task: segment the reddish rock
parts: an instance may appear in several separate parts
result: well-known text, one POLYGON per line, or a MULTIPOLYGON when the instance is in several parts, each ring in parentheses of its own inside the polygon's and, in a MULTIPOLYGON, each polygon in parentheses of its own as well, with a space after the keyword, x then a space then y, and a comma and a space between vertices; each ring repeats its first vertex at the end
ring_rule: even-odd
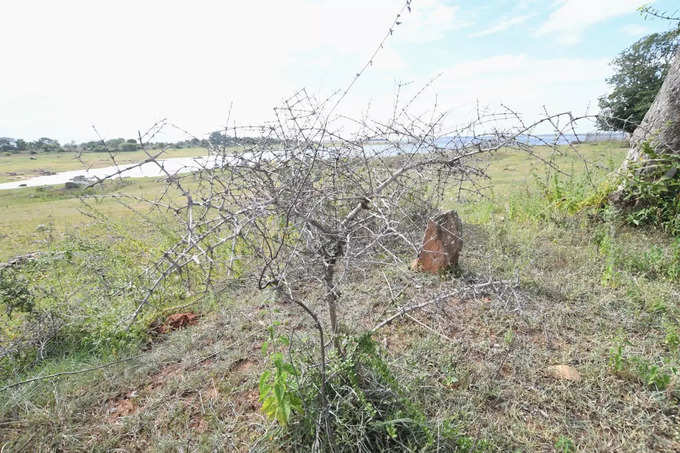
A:
POLYGON ((191 312, 185 313, 178 313, 168 316, 164 324, 160 326, 160 332, 165 333, 192 325, 196 324, 198 320, 198 315, 191 312))
POLYGON ((458 265, 459 255, 463 245, 462 236, 462 223, 459 217, 455 211, 450 211, 439 215, 430 220, 425 231, 422 250, 419 255, 416 262, 413 263, 412 267, 428 272, 436 274, 449 269, 454 268, 458 265))
POLYGON ((134 391, 127 395, 129 396, 118 400, 114 401, 108 411, 110 422, 122 417, 131 415, 136 414, 139 408, 135 402, 131 397, 135 395, 134 391))

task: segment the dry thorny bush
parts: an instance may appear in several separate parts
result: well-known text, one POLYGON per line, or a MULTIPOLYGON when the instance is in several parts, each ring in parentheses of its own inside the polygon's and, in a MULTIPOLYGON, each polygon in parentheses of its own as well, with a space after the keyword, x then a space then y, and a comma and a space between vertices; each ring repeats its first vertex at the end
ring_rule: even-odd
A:
MULTIPOLYGON (((563 136, 570 133, 579 119, 568 113, 550 115, 527 126, 515 112, 479 116, 475 121, 457 130, 443 131, 444 114, 412 115, 407 110, 413 99, 402 106, 396 101, 393 116, 387 121, 353 120, 346 117, 331 118, 328 100, 319 103, 302 90, 275 109, 277 121, 263 126, 234 127, 224 132, 257 135, 256 143, 247 147, 214 146, 209 159, 197 162, 201 169, 187 174, 169 174, 158 157, 150 154, 144 164, 154 163, 165 172, 167 185, 160 197, 146 201, 154 208, 173 212, 184 230, 183 237, 146 272, 153 283, 132 317, 137 317, 157 287, 171 274, 195 267, 205 287, 213 287, 217 275, 252 279, 258 289, 274 288, 282 299, 295 302, 312 315, 314 302, 304 301, 311 288, 319 288, 329 313, 331 333, 337 334, 339 325, 336 302, 344 285, 363 276, 369 268, 387 266, 408 272, 408 262, 420 252, 424 224, 454 196, 459 200, 481 195, 486 178, 485 169, 491 155, 501 149, 520 149, 558 170, 551 159, 562 152, 563 136), (477 133, 481 128, 511 119, 517 120, 517 125, 502 131, 477 133), (545 123, 556 127, 553 143, 545 142, 545 137, 531 134, 545 123), (551 152, 535 153, 535 143, 551 148, 551 152), (353 129, 350 135, 342 129, 353 129)), ((127 168, 110 177, 123 175, 127 168)))
MULTIPOLYGON (((323 382, 329 339, 338 347, 341 333, 349 333, 346 323, 356 320, 339 302, 348 298, 346 292, 375 269, 390 269, 382 274, 394 300, 407 290, 413 304, 400 307, 374 328, 379 328, 407 312, 450 299, 486 291, 507 292, 511 284, 486 276, 475 281, 458 281, 455 290, 430 284, 431 278, 411 270, 409 264, 421 251, 423 229, 428 219, 452 203, 481 196, 488 179, 485 169, 494 153, 500 150, 520 150, 562 173, 553 160, 561 153, 578 150, 570 144, 579 122, 593 119, 587 116, 577 118, 569 113, 549 114, 527 125, 511 108, 495 114, 479 113, 472 122, 454 130, 444 129, 445 115, 435 108, 424 114, 412 114, 414 101, 424 92, 401 103, 399 90, 390 117, 384 121, 333 115, 337 103, 334 97, 319 102, 303 89, 274 109, 276 120, 261 126, 228 127, 224 129, 225 143, 240 136, 257 137, 247 146, 213 146, 208 159, 197 160, 198 171, 171 173, 165 169, 159 155, 149 153, 143 164, 156 164, 165 174, 166 187, 155 199, 135 199, 149 204, 153 209, 173 213, 183 232, 180 239, 145 271, 148 290, 127 322, 133 322, 148 305, 154 293, 172 275, 192 275, 187 284, 200 285, 208 291, 236 280, 276 294, 281 302, 295 305, 311 317, 319 336, 319 362, 323 382), (549 128, 553 134, 537 134, 549 128)), ((161 122, 147 134, 152 135, 167 124, 161 122)), ((109 178, 124 176, 126 167, 109 178)), ((325 391, 322 381, 320 392, 323 401, 325 391)), ((125 194, 109 195, 124 199, 125 194)))
MULTIPOLYGON (((559 171, 552 158, 564 152, 565 134, 571 134, 578 120, 568 113, 551 115, 527 125, 511 109, 500 114, 480 115, 468 125, 455 130, 443 130, 444 114, 411 115, 408 109, 413 99, 400 106, 397 99, 392 116, 387 121, 355 120, 344 117, 333 118, 328 99, 319 103, 302 90, 275 109, 276 121, 264 126, 232 127, 224 133, 258 135, 255 144, 245 147, 213 147, 210 158, 199 162, 201 170, 185 174, 166 174, 167 185, 160 197, 146 201, 154 208, 174 212, 185 233, 148 271, 152 284, 132 317, 139 315, 155 289, 170 275, 188 268, 196 270, 206 288, 216 285, 216 275, 251 280, 258 289, 273 288, 282 300, 297 303, 322 327, 316 315, 316 301, 306 300, 310 293, 320 294, 328 311, 330 331, 334 337, 339 331, 337 300, 346 285, 362 278, 370 268, 384 267, 409 273, 412 279, 419 278, 409 270, 409 263, 421 250, 424 224, 454 198, 460 201, 482 195, 487 178, 485 170, 491 156, 499 150, 519 149, 559 171), (476 131, 514 119, 517 124, 502 131, 480 133, 476 131), (533 135, 536 129, 547 124, 555 127, 552 142, 545 141, 546 134, 533 135), (540 153, 535 150, 537 144, 544 148, 540 153)), ((163 168, 163 162, 150 154, 147 160, 163 168)))

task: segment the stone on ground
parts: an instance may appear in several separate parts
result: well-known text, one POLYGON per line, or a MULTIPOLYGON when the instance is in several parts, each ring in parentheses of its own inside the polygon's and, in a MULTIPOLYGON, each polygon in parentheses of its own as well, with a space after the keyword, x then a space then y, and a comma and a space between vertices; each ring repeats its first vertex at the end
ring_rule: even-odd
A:
POLYGON ((427 272, 436 274, 443 271, 457 267, 460 252, 463 244, 462 237, 462 223, 458 215, 455 211, 448 211, 429 220, 425 232, 423 243, 423 247, 417 259, 413 264, 413 267, 427 272))
POLYGON ((554 365, 546 368, 547 373, 551 376, 557 379, 561 379, 573 381, 580 381, 581 377, 580 373, 574 368, 570 366, 566 365, 554 365))

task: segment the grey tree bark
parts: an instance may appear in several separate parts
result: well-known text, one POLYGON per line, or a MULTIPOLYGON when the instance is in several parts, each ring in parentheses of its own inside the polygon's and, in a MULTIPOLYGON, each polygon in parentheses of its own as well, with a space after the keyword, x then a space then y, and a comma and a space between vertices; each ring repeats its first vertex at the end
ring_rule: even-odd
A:
MULTIPOLYGON (((655 164, 644 152, 644 144, 648 142, 657 154, 680 154, 680 49, 675 55, 663 84, 650 108, 640 124, 634 132, 631 138, 631 147, 619 173, 625 175, 628 171, 632 164, 641 164, 641 173, 644 174, 644 167, 655 164)), ((625 190, 625 181, 615 195, 614 199, 617 200, 625 190)), ((666 174, 665 177, 674 177, 679 170, 677 168, 669 170, 673 174, 666 174)))

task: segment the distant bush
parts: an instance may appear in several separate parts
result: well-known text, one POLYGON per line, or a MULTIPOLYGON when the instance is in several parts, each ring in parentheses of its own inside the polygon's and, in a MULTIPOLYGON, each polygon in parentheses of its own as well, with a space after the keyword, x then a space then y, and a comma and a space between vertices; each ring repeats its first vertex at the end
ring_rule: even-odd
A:
POLYGON ((615 73, 606 80, 612 89, 610 93, 599 98, 599 105, 602 110, 602 114, 598 119, 598 127, 603 130, 623 130, 632 133, 641 122, 655 98, 669 70, 671 61, 680 43, 680 28, 662 33, 654 33, 642 38, 620 53, 611 63, 615 73))
POLYGON ((138 143, 134 142, 126 141, 128 142, 121 143, 119 146, 119 150, 124 152, 135 151, 139 149, 138 143))
POLYGON ((11 318, 13 313, 17 311, 26 313, 30 313, 34 308, 33 299, 29 287, 28 280, 24 274, 15 268, 10 266, 0 269, 0 307, 4 307, 7 316, 11 318))

